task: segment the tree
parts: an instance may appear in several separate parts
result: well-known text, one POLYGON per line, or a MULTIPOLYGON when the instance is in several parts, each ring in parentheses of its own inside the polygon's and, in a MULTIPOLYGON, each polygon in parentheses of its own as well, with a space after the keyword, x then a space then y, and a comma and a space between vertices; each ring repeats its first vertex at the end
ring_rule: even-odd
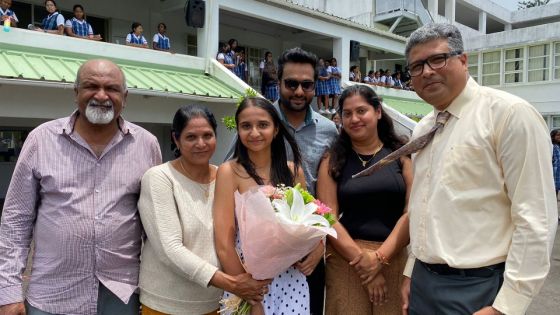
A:
POLYGON ((518 10, 535 7, 545 5, 549 3, 551 1, 549 0, 528 0, 526 1, 519 1, 518 4, 518 10))

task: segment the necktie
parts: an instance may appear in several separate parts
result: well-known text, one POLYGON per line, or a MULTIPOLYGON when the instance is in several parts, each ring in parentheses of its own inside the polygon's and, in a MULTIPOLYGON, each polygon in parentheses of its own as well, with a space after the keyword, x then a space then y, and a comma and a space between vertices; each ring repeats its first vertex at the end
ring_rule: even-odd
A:
POLYGON ((403 156, 409 155, 417 152, 425 147, 433 138, 437 131, 441 129, 445 124, 448 120, 451 115, 449 112, 445 111, 439 113, 436 118, 436 123, 429 132, 409 142, 397 150, 391 153, 373 165, 358 173, 353 175, 352 178, 355 178, 369 175, 388 164, 403 156))

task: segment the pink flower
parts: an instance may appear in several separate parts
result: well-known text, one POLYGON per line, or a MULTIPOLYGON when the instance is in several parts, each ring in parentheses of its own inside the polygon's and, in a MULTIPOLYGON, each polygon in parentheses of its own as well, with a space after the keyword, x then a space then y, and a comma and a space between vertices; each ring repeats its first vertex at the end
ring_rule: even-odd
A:
POLYGON ((330 208, 319 200, 317 198, 314 202, 317 206, 315 213, 320 215, 324 215, 331 212, 331 208, 330 208))

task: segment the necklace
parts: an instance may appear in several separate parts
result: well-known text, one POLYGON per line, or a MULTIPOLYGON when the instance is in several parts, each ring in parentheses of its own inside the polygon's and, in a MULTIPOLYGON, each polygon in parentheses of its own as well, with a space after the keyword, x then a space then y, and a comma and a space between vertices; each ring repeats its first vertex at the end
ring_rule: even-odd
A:
POLYGON ((376 155, 383 147, 383 143, 380 143, 380 144, 376 149, 371 157, 367 160, 362 159, 360 155, 354 150, 353 150, 356 154, 358 158, 361 162, 363 167, 365 168, 366 166, 376 155))
POLYGON ((188 172, 186 170, 182 162, 182 158, 180 158, 179 161, 181 168, 186 175, 195 183, 196 183, 200 190, 203 192, 206 199, 207 201, 209 197, 209 191, 210 185, 208 184, 203 184, 198 182, 194 180, 192 175, 188 172))

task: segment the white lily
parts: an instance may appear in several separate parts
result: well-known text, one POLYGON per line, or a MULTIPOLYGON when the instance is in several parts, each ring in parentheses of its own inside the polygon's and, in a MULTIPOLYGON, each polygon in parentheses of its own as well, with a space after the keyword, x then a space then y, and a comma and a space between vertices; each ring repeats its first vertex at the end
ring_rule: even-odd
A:
POLYGON ((312 202, 306 205, 300 192, 297 189, 291 188, 293 196, 292 206, 290 207, 285 199, 276 199, 272 201, 273 207, 277 210, 276 215, 282 222, 293 224, 302 224, 306 226, 311 226, 318 225, 326 228, 330 228, 329 222, 321 215, 314 214, 317 208, 316 204, 312 202))

